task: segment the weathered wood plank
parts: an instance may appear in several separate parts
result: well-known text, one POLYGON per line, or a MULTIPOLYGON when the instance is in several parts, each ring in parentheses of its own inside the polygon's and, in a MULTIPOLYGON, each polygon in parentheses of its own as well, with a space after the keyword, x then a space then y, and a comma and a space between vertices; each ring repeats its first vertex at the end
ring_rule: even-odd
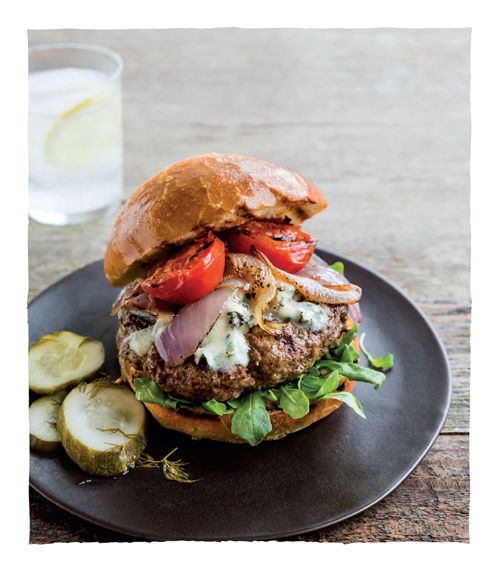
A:
POLYGON ((446 302, 436 302, 419 305, 429 318, 443 342, 450 362, 453 380, 452 397, 449 414, 442 430, 443 433, 469 433, 470 393, 470 304, 463 305, 446 302))

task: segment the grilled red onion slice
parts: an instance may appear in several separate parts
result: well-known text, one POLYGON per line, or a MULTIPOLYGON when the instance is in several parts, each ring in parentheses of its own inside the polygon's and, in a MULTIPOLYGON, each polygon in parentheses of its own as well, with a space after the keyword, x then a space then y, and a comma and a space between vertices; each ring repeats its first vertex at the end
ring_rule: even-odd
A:
POLYGON ((362 315, 359 303, 356 303, 349 306, 352 316, 359 325, 362 321, 362 315))
POLYGON ((252 255, 244 254, 234 254, 232 253, 227 255, 234 269, 238 276, 246 282, 250 283, 251 294, 254 299, 254 316, 259 326, 267 332, 272 335, 276 334, 278 326, 274 323, 271 325, 265 324, 263 313, 269 303, 276 295, 277 284, 270 269, 264 262, 252 255))
POLYGON ((122 301, 128 292, 130 292, 132 287, 130 286, 134 283, 129 283, 127 286, 122 289, 121 290, 113 303, 111 310, 111 315, 115 315, 118 311, 121 305, 122 301))
POLYGON ((160 355, 165 362, 170 365, 179 365, 194 352, 206 336, 221 313, 225 304, 236 292, 233 288, 217 288, 206 296, 192 303, 187 304, 182 307, 172 321, 156 339, 155 344, 160 355))
POLYGON ((348 284, 324 286, 316 280, 297 274, 291 274, 274 267, 268 259, 259 250, 253 249, 256 255, 265 262, 275 277, 293 286, 306 298, 313 301, 329 304, 352 304, 358 302, 361 296, 361 290, 358 286, 348 283, 348 284))
POLYGON ((142 309, 146 310, 151 308, 153 304, 153 300, 151 296, 147 293, 142 293, 138 295, 129 299, 127 303, 128 307, 142 309))
POLYGON ((124 287, 119 293, 117 297, 112 306, 111 315, 115 315, 119 309, 123 301, 126 297, 130 297, 136 290, 139 286, 142 281, 140 279, 136 279, 124 287))
MULTIPOLYGON (((335 286, 341 284, 349 284, 348 279, 340 273, 330 268, 328 264, 316 254, 313 254, 309 262, 297 275, 307 277, 316 280, 326 287, 335 286)), ((350 304, 350 309, 353 317, 359 325, 362 321, 362 314, 358 303, 350 304)))

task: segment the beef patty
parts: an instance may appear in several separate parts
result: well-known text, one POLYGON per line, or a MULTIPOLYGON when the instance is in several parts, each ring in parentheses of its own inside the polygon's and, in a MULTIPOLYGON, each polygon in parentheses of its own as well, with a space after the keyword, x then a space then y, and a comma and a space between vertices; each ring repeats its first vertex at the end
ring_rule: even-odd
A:
POLYGON ((192 355, 183 363, 176 366, 167 365, 153 344, 145 356, 140 357, 123 341, 128 334, 140 327, 150 326, 147 321, 142 325, 136 321, 125 326, 126 332, 119 331, 117 335, 117 344, 120 356, 129 361, 133 366, 152 378, 164 391, 191 400, 209 400, 213 398, 220 401, 235 399, 245 391, 272 387, 290 380, 307 370, 332 347, 338 346, 338 338, 345 325, 347 314, 347 305, 331 305, 321 304, 322 308, 326 311, 328 318, 326 326, 318 332, 313 332, 290 322, 286 323, 278 334, 272 336, 257 326, 252 327, 245 337, 249 345, 249 363, 247 367, 238 365, 231 371, 213 371, 204 363, 196 364, 192 355))

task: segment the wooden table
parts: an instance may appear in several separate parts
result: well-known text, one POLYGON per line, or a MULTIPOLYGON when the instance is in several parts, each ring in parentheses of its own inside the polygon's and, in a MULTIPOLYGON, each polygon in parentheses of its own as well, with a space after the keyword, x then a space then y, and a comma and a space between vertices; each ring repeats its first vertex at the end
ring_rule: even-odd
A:
MULTIPOLYGON (((469 63, 470 31, 461 29, 449 30, 258 30, 222 29, 215 30, 31 31, 29 42, 76 41, 101 44, 120 53, 124 60, 124 197, 152 173, 181 158, 209 151, 238 153, 263 158, 296 169, 317 184, 326 195, 330 208, 304 225, 319 238, 321 247, 339 252, 383 273, 410 296, 430 318, 447 348, 453 375, 453 397, 448 419, 432 449, 404 483, 378 504, 354 518, 296 539, 315 541, 468 541, 469 493, 468 442, 469 423, 469 327, 470 305, 469 274, 470 239, 469 218, 469 63)), ((70 272, 102 257, 115 214, 90 223, 62 228, 29 223, 30 298, 70 272)), ((132 541, 126 537, 98 527, 70 515, 30 490, 32 543, 80 541, 132 541)))

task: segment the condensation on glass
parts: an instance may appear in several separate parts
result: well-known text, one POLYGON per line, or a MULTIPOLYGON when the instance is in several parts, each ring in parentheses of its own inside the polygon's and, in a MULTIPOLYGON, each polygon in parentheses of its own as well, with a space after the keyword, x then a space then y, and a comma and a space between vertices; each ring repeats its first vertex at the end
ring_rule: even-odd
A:
POLYGON ((122 60, 117 54, 98 46, 70 43, 33 46, 29 51, 29 214, 32 219, 43 223, 61 225, 84 222, 109 212, 120 202, 122 191, 122 112, 121 89, 122 60))

